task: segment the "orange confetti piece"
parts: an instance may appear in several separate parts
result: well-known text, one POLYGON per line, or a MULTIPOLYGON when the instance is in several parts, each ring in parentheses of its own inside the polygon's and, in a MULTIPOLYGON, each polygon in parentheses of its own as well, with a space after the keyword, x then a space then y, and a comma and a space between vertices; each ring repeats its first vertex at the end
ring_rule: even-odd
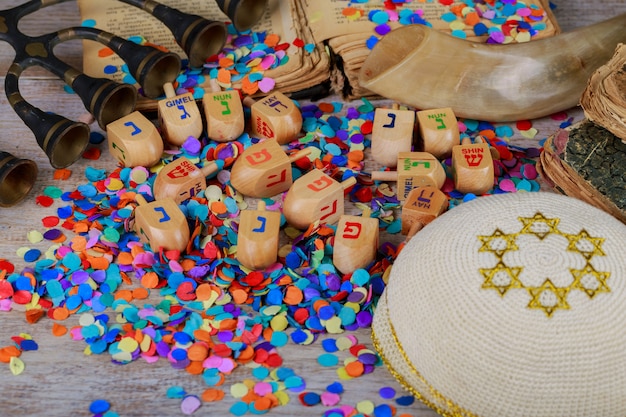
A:
POLYGON ((31 309, 26 311, 25 315, 26 317, 26 321, 31 324, 38 322, 45 314, 45 312, 41 309, 31 309))
POLYGON ((276 34, 270 34, 266 36, 264 43, 269 46, 271 47, 275 47, 280 41, 280 37, 276 34))
POLYGON ((210 284, 204 283, 199 285, 196 289, 196 297, 198 301, 205 301, 210 299, 213 295, 214 290, 212 286, 210 284))
POLYGON ((349 363, 345 366, 346 372, 349 376, 356 377, 360 376, 362 375, 364 371, 364 367, 363 363, 357 360, 349 363))
POLYGON ((227 68, 232 66, 234 65, 234 61, 230 58, 226 57, 219 58, 218 65, 223 68, 227 68))
POLYGON ((247 76, 242 79, 242 92, 248 95, 252 95, 259 91, 258 82, 254 81, 255 82, 251 82, 249 78, 247 76))
POLYGON ((216 214, 218 214, 218 215, 227 213, 228 210, 226 204, 220 201, 214 201, 211 205, 211 211, 216 214))
POLYGON ((21 353, 21 352, 17 347, 13 346, 7 346, 3 348, 0 348, 0 362, 5 363, 9 363, 12 357, 19 357, 21 353))
POLYGON ((64 320, 68 318, 70 313, 68 309, 66 307, 62 306, 62 307, 55 308, 52 314, 52 318, 55 320, 59 320, 60 321, 64 320))
POLYGON ((132 293, 132 291, 126 289, 123 289, 116 291, 114 297, 117 301, 118 300, 122 299, 128 302, 131 302, 133 298, 132 293))
POLYGON ((466 24, 470 26, 474 26, 480 22, 480 18, 477 12, 469 12, 465 17, 465 24, 466 24))
POLYGON ((225 392, 222 390, 217 389, 213 388, 209 388, 204 391, 201 395, 202 400, 206 402, 212 402, 221 401, 225 396, 225 392))
POLYGON ((58 180, 66 180, 70 178, 72 171, 68 169, 63 168, 61 169, 57 169, 55 170, 53 175, 53 179, 58 180))
POLYGON ((143 287, 152 289, 157 287, 159 283, 159 278, 155 271, 150 271, 148 272, 142 276, 141 280, 141 284, 143 287))
POLYGON ((67 327, 58 323, 53 323, 52 330, 52 334, 57 337, 59 337, 65 335, 68 331, 67 327))
POLYGON ((104 257, 89 257, 88 260, 91 266, 94 270, 107 270, 110 264, 109 260, 104 257))
POLYGON ((231 82, 231 73, 227 70, 223 69, 219 69, 221 70, 218 70, 217 77, 216 77, 218 81, 219 82, 223 84, 230 84, 231 82))
POLYGON ((188 358, 192 361, 202 361, 208 357, 209 353, 209 348, 207 343, 203 342, 194 342, 187 350, 187 354, 188 358))
POLYGON ((98 52, 98 56, 103 58, 106 57, 112 56, 114 53, 112 49, 108 47, 102 47, 98 52))
POLYGON ((269 398, 265 397, 261 397, 254 401, 254 405, 255 409, 260 411, 265 410, 269 410, 272 406, 272 402, 269 398))
POLYGON ((133 257, 131 253, 127 252, 120 252, 117 257, 117 263, 121 265, 132 265, 133 259, 133 257))
POLYGON ((149 295, 149 291, 145 288, 141 287, 139 287, 132 290, 132 295, 133 299, 140 300, 147 299, 149 295))
POLYGON ((189 374, 194 375, 200 375, 203 373, 204 369, 203 365, 201 361, 191 361, 187 367, 185 369, 189 374))
POLYGON ((301 290, 297 287, 292 285, 287 287, 285 293, 284 298, 284 302, 289 305, 296 305, 300 303, 303 299, 303 294, 301 290))
POLYGON ((334 112, 334 106, 330 103, 320 103, 318 106, 319 110, 325 113, 330 113, 334 112))

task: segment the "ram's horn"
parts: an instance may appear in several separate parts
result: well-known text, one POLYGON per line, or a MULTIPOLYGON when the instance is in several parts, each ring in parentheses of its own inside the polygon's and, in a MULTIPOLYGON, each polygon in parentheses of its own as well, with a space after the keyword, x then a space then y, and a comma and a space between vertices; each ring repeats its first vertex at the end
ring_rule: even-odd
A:
POLYGON ((359 82, 361 86, 384 97, 421 109, 451 107, 459 117, 498 122, 538 118, 576 106, 591 74, 610 59, 619 43, 626 43, 626 13, 607 20, 562 34, 525 43, 507 44, 487 44, 463 40, 421 25, 404 26, 389 33, 374 47, 361 68, 359 82))

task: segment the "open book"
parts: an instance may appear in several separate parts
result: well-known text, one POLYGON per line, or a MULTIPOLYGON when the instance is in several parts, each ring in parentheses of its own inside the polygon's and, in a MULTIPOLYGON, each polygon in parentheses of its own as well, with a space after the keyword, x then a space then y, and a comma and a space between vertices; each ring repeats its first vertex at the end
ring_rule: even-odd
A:
MULTIPOLYGON (((288 60, 286 64, 267 70, 263 75, 276 80, 275 88, 284 93, 300 92, 325 84, 332 85, 331 90, 347 99, 373 95, 358 85, 358 72, 369 51, 368 40, 383 36, 375 32, 381 28, 380 20, 372 17, 381 10, 391 19, 383 24, 390 29, 400 26, 403 15, 409 14, 409 19, 418 20, 439 30, 464 36, 469 40, 485 42, 487 34, 476 35, 474 29, 477 22, 485 28, 506 26, 514 28, 507 41, 522 41, 522 37, 516 38, 516 19, 521 19, 536 32, 532 40, 554 35, 560 31, 546 0, 535 0, 498 2, 487 0, 476 2, 473 8, 444 0, 416 0, 406 3, 398 3, 395 10, 386 9, 384 0, 373 0, 363 3, 344 0, 269 0, 264 19, 254 27, 253 31, 277 35, 282 43, 290 44, 287 50, 288 60)), ((126 38, 138 37, 176 52, 184 58, 184 53, 177 45, 165 25, 147 13, 128 5, 115 1, 78 0, 81 16, 84 22, 126 38)), ((91 41, 84 41, 84 72, 93 76, 105 76, 120 79, 124 77, 122 60, 111 54, 103 54, 101 45, 91 41)), ((196 14, 212 20, 224 21, 228 19, 212 0, 161 0, 162 3, 188 13, 196 14)), ((233 88, 240 87, 235 80, 233 88)))

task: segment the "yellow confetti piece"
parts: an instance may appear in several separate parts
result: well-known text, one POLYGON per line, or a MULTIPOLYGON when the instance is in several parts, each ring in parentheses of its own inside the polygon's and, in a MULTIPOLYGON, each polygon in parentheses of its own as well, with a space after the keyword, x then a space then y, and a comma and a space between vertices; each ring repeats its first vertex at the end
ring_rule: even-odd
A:
POLYGON ((120 340, 120 341, 118 345, 119 349, 120 349, 125 352, 131 353, 135 351, 139 346, 139 343, 134 339, 130 337, 125 337, 120 340))
POLYGON ((236 383, 230 386, 230 394, 235 398, 241 398, 245 396, 249 391, 249 387, 244 383, 236 383))
POLYGON ((21 374, 24 370, 25 369, 25 365, 23 361, 17 357, 11 357, 10 361, 9 362, 9 366, 12 373, 12 374, 16 376, 21 374))
POLYGON ((336 344, 337 348, 341 351, 343 351, 347 350, 353 346, 354 344, 352 340, 344 336, 343 336, 336 338, 336 344))
POLYGON ((373 402, 368 400, 364 400, 359 402, 356 404, 356 409, 359 413, 368 415, 373 413, 374 411, 375 406, 373 402))
POLYGON ((329 334, 339 334, 343 333, 342 323, 340 317, 336 316, 330 319, 325 321, 324 324, 326 329, 329 334))
POLYGON ((520 32, 516 37, 516 41, 519 43, 529 42, 531 39, 531 37, 530 32, 520 32))
POLYGON ((21 258, 23 258, 26 253, 27 252, 32 248, 26 247, 21 247, 16 250, 16 255, 21 258))
POLYGON ((276 316, 270 321, 270 325, 273 330, 278 331, 282 331, 286 330, 289 324, 285 313, 276 316))
POLYGON ((539 131, 535 128, 531 128, 529 129, 524 131, 520 131, 521 135, 527 138, 534 139, 538 132, 539 131))
POLYGON ((464 30, 465 28, 465 23, 461 21, 455 20, 449 24, 450 29, 454 31, 455 30, 464 30))
POLYGON ((336 372, 338 376, 341 380, 350 380, 354 378, 348 374, 346 368, 344 367, 339 367, 336 372))
POLYGON ((41 242, 44 238, 42 233, 36 230, 33 230, 27 233, 27 237, 30 243, 35 244, 41 242))
POLYGON ((123 187, 124 189, 124 183, 120 180, 113 178, 112 178, 107 185, 107 187, 109 190, 116 191, 121 190, 123 187))
POLYGON ((279 391, 272 394, 278 399, 280 405, 283 406, 288 404, 290 400, 290 398, 288 394, 286 392, 282 391, 279 391))

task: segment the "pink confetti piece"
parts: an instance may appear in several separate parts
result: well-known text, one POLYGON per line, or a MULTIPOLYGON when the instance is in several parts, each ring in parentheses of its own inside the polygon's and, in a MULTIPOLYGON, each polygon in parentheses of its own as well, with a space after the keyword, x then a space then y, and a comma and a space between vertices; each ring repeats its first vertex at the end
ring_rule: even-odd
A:
POLYGON ((275 86, 275 80, 271 78, 267 77, 264 77, 263 79, 259 81, 258 85, 260 90, 265 93, 272 91, 275 86))

